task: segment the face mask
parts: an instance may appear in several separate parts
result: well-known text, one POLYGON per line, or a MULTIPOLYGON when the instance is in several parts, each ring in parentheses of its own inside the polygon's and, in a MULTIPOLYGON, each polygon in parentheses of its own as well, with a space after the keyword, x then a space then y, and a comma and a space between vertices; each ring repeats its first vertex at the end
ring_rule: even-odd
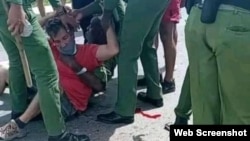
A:
POLYGON ((75 41, 76 40, 72 39, 71 40, 66 46, 62 47, 59 48, 59 52, 65 55, 70 55, 71 56, 76 54, 77 50, 76 43, 75 45, 75 41))

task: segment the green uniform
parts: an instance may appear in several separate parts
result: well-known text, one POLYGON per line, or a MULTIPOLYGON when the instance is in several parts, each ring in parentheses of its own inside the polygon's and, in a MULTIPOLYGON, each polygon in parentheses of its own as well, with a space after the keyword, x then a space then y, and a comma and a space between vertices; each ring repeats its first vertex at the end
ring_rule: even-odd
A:
MULTIPOLYGON (((117 5, 115 5, 114 14, 114 16, 116 20, 121 20, 121 22, 123 18, 125 13, 124 14, 125 10, 125 6, 123 0, 118 0, 117 5)), ((91 6, 91 8, 88 8, 88 10, 84 12, 89 13, 100 13, 102 12, 103 0, 94 0, 96 1, 92 3, 88 6, 91 6)))
MULTIPOLYGON (((137 61, 140 56, 144 70, 147 83, 147 94, 149 98, 156 99, 160 99, 162 98, 159 80, 159 74, 157 58, 156 50, 153 46, 154 37, 157 34, 161 19, 169 0, 128 0, 125 15, 123 20, 121 33, 120 40, 120 50, 118 58, 118 97, 117 102, 115 108, 115 112, 123 116, 134 116, 136 105, 136 96, 137 74, 138 69, 137 66, 137 61)), ((104 0, 104 9, 111 10, 115 8, 120 0, 104 0)))
POLYGON ((181 93, 179 99, 178 104, 175 109, 175 112, 176 116, 183 117, 181 118, 189 119, 192 110, 190 109, 192 108, 191 103, 190 85, 190 78, 189 73, 189 69, 188 67, 184 81, 182 86, 181 93))
POLYGON ((194 124, 250 124, 250 112, 249 108, 250 98, 249 91, 250 93, 250 60, 249 62, 250 54, 250 11, 240 8, 228 5, 221 5, 221 6, 217 14, 216 21, 211 24, 205 24, 200 21, 201 15, 201 9, 195 6, 192 9, 187 22, 185 30, 186 44, 188 52, 190 68, 190 86, 192 106, 194 124))
MULTIPOLYGON (((25 12, 26 12, 29 21, 33 27, 33 31, 31 36, 22 38, 23 45, 27 56, 31 71, 35 77, 38 89, 41 110, 43 115, 44 121, 47 131, 50 136, 60 135, 65 129, 65 125, 61 113, 59 95, 58 80, 58 76, 57 71, 45 34, 39 24, 36 18, 35 13, 33 13, 31 5, 32 0, 8 0, 8 2, 19 4, 22 4, 25 12)), ((7 15, 5 12, 2 4, 0 4, 0 37, 2 40, 3 45, 8 55, 10 67, 9 69, 10 77, 10 91, 12 102, 12 111, 17 113, 21 113, 25 111, 27 107, 27 92, 24 74, 18 50, 15 44, 15 39, 13 38, 8 30, 7 22, 7 15)), ((51 4, 53 4, 53 7, 57 7, 60 2, 59 0, 51 0, 51 4)))

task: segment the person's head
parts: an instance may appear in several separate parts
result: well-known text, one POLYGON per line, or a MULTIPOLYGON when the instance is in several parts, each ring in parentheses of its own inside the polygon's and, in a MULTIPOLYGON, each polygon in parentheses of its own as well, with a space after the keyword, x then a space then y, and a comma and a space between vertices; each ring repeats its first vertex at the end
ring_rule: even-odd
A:
POLYGON ((97 45, 107 44, 106 34, 102 27, 101 22, 101 21, 97 16, 92 18, 90 24, 87 29, 86 36, 87 39, 89 44, 99 44, 97 45))
POLYGON ((74 55, 76 52, 77 48, 76 48, 74 32, 74 28, 72 27, 70 27, 70 29, 68 32, 63 24, 60 19, 56 18, 51 18, 46 24, 45 29, 47 33, 53 41, 55 45, 60 52, 61 53, 67 55, 74 55))

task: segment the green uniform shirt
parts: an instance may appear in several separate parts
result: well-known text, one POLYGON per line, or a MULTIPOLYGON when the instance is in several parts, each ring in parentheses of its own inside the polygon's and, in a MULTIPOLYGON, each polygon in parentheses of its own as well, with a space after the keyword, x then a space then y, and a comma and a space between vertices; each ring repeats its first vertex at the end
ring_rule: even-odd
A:
MULTIPOLYGON (((118 6, 119 4, 120 2, 121 4, 121 0, 105 0, 104 3, 104 9, 108 10, 112 10, 118 6)), ((122 1, 128 2, 128 0, 124 0, 122 1)))
MULTIPOLYGON (((103 6, 106 10, 106 1, 114 1, 115 3, 112 8, 112 9, 110 8, 109 10, 113 10, 114 8, 114 13, 113 11, 114 16, 117 21, 122 21, 123 18, 125 13, 125 6, 123 0, 94 0, 96 1, 92 3, 96 6, 92 6, 92 8, 95 8, 95 10, 91 9, 94 11, 101 11, 103 6)), ((124 0, 126 1, 128 0, 124 0)))
MULTIPOLYGON (((7 2, 23 5, 29 5, 36 1, 37 0, 6 0, 7 2)), ((49 1, 52 6, 52 7, 56 8, 60 6, 61 5, 61 1, 59 0, 49 0, 49 1)))

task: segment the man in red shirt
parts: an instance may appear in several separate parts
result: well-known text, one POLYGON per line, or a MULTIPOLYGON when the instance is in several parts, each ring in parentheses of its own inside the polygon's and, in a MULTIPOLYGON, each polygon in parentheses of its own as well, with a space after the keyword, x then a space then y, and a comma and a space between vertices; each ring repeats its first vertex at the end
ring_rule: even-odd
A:
MULTIPOLYGON (((74 31, 72 28, 68 33, 62 22, 58 19, 55 18, 48 21, 45 27, 46 30, 51 39, 49 42, 51 46, 52 51, 58 69, 60 86, 61 86, 63 93, 61 98, 62 108, 62 112, 65 118, 71 116, 79 111, 80 112, 86 110, 89 98, 93 92, 99 92, 105 90, 105 84, 111 77, 115 66, 115 62, 112 58, 118 53, 119 49, 117 40, 114 32, 111 25, 105 34, 101 26, 99 18, 94 18, 91 22, 87 36, 88 40, 91 44, 81 45, 75 43, 74 31)), ((24 114, 22 114, 18 119, 12 120, 4 126, 0 128, 0 138, 7 140, 10 140, 18 137, 22 134, 22 130, 29 121, 40 113, 39 103, 39 99, 37 95, 36 95, 24 114), (9 127, 15 127, 10 129, 9 127)))

